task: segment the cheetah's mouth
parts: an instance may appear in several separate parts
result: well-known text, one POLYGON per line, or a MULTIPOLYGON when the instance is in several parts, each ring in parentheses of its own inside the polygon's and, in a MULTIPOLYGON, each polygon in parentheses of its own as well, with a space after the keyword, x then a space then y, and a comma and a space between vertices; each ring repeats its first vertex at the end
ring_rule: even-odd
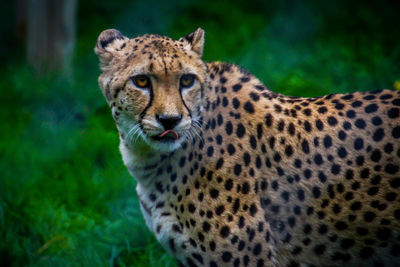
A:
POLYGON ((170 142, 175 141, 179 139, 179 137, 178 133, 173 130, 167 130, 158 135, 152 136, 153 139, 159 141, 166 142, 170 142))

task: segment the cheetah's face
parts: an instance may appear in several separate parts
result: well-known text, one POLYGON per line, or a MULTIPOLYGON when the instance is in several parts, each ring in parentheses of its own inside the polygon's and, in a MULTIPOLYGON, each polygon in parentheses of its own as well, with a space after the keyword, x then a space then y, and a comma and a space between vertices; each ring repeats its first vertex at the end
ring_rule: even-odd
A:
POLYGON ((206 66, 201 59, 204 41, 204 32, 201 28, 178 41, 155 35, 147 35, 132 39, 125 38, 118 30, 106 30, 100 34, 95 50, 100 60, 103 73, 99 76, 99 84, 110 106, 122 138, 128 143, 132 144, 143 140, 155 149, 163 151, 171 151, 177 149, 184 140, 198 133, 203 90, 206 86, 206 66))

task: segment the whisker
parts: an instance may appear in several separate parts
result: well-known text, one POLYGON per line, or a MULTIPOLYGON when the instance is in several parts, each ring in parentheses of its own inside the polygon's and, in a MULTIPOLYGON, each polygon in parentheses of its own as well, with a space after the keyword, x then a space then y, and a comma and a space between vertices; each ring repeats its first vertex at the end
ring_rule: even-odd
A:
POLYGON ((140 130, 140 126, 139 124, 135 124, 129 131, 127 135, 127 137, 128 141, 132 141, 132 139, 135 134, 138 130, 139 128, 140 130))

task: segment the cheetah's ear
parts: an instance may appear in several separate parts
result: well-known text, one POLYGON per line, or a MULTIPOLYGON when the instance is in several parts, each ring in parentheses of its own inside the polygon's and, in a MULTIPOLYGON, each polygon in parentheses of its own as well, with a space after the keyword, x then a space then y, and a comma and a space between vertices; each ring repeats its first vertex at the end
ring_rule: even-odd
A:
POLYGON ((108 64, 114 56, 121 48, 128 39, 128 38, 122 35, 118 30, 113 29, 103 30, 99 36, 95 48, 95 52, 98 56, 102 67, 108 64))
POLYGON ((179 41, 187 41, 190 45, 192 50, 197 53, 200 57, 202 57, 204 45, 204 37, 205 33, 203 29, 202 28, 198 28, 197 30, 189 34, 184 37, 180 38, 179 41))

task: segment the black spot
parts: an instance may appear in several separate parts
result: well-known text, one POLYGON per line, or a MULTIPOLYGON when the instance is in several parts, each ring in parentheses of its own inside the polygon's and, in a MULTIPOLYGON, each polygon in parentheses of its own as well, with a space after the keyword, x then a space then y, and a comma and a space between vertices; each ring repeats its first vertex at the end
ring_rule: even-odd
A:
POLYGON ((276 104, 274 104, 274 108, 277 113, 283 112, 282 111, 282 107, 280 105, 276 104))
POLYGON ((312 190, 312 195, 313 193, 314 198, 319 198, 321 196, 321 192, 319 188, 319 187, 314 186, 312 190))
POLYGON ((280 162, 281 161, 281 157, 279 153, 277 151, 274 155, 274 161, 276 162, 280 162))
POLYGON ((236 164, 234 167, 234 174, 237 176, 239 176, 242 170, 242 166, 240 164, 236 164))
POLYGON ((301 144, 303 152, 306 154, 308 154, 310 152, 309 145, 307 140, 303 140, 302 144, 301 144))
POLYGON ((238 109, 240 105, 240 102, 235 96, 232 101, 232 106, 233 104, 234 109, 238 109))
POLYGON ((248 264, 250 260, 249 256, 248 255, 244 255, 243 258, 243 264, 244 266, 248 266, 248 264))
POLYGON ((233 126, 231 122, 229 121, 228 121, 225 126, 225 128, 227 135, 231 135, 233 130, 233 126))
POLYGON ((307 116, 310 116, 311 114, 311 109, 307 108, 303 110, 303 114, 307 116))
POLYGON ((317 128, 317 129, 321 131, 323 130, 323 122, 322 121, 318 119, 318 121, 317 119, 315 123, 317 128))
POLYGON ((247 166, 250 164, 251 158, 249 154, 250 153, 245 152, 243 155, 243 159, 246 167, 247 166))
POLYGON ((225 209, 223 205, 220 205, 216 207, 215 210, 216 215, 218 215, 218 216, 222 214, 223 213, 225 209))
POLYGON ((241 90, 242 86, 241 84, 235 84, 232 88, 234 92, 239 92, 237 91, 241 90))
POLYGON ((240 204, 240 199, 238 198, 236 198, 233 205, 232 209, 233 213, 235 213, 239 210, 240 204))
POLYGON ((281 194, 282 199, 286 201, 284 202, 288 202, 290 197, 290 196, 289 192, 285 191, 284 190, 281 194))
POLYGON ((227 179, 224 186, 227 191, 230 191, 233 187, 233 180, 231 179, 227 179))
POLYGON ((384 149, 385 153, 390 154, 392 152, 393 152, 394 149, 392 144, 391 143, 387 143, 384 147, 384 149))
POLYGON ((295 226, 296 222, 296 218, 291 216, 291 217, 288 218, 288 225, 293 228, 295 226))
POLYGON ((305 121, 304 124, 304 128, 307 132, 311 132, 312 131, 312 127, 310 123, 307 121, 305 121))
POLYGON ((213 146, 209 146, 211 147, 208 147, 207 151, 207 155, 208 157, 212 157, 214 152, 214 150, 213 146))
POLYGON ((341 247, 344 249, 348 249, 354 246, 355 242, 353 239, 345 238, 341 240, 341 247))
POLYGON ((288 126, 288 133, 293 136, 295 133, 295 127, 293 123, 290 123, 288 126))
POLYGON ((319 109, 318 107, 318 112, 322 114, 326 113, 328 111, 326 107, 320 107, 319 109))
POLYGON ((346 116, 349 118, 353 118, 357 115, 356 114, 354 110, 349 110, 346 112, 346 116))
POLYGON ((287 145, 285 148, 285 152, 286 156, 290 157, 293 153, 293 149, 291 145, 287 145))
POLYGON ((387 113, 388 117, 392 119, 397 118, 400 116, 400 109, 398 108, 392 108, 390 109, 389 109, 387 113))
POLYGON ((260 139, 261 139, 263 132, 263 127, 261 123, 257 124, 257 138, 260 139))
POLYGON ((216 164, 216 169, 220 169, 223 165, 224 162, 223 158, 219 158, 216 164))
POLYGON ((363 139, 359 138, 356 138, 354 142, 354 148, 357 150, 359 150, 363 148, 364 147, 364 143, 363 139))
POLYGON ((338 156, 341 158, 345 158, 347 155, 348 154, 346 149, 344 147, 340 147, 338 150, 338 156))
POLYGON ((247 101, 244 105, 243 107, 246 112, 252 114, 255 112, 253 104, 251 102, 247 101))
POLYGON ((322 163, 324 162, 322 157, 321 154, 317 153, 314 157, 314 162, 318 165, 324 164, 322 163))
POLYGON ((385 172, 390 174, 394 174, 398 172, 399 170, 399 166, 398 166, 391 164, 387 164, 385 167, 385 172))
POLYGON ((333 126, 337 125, 338 122, 336 118, 332 116, 329 116, 327 121, 330 126, 333 126))
POLYGON ((397 195, 397 194, 393 192, 390 192, 385 195, 385 199, 390 202, 394 201, 396 199, 397 195))
POLYGON ((337 221, 339 222, 335 223, 335 228, 338 230, 343 230, 347 229, 348 225, 343 221, 337 221))
POLYGON ((253 251, 254 256, 258 256, 260 253, 262 249, 262 247, 260 243, 258 243, 254 246, 253 251))
POLYGON ((259 101, 260 97, 259 94, 253 92, 252 91, 249 95, 252 100, 256 102, 259 101))
POLYGON ((222 256, 222 260, 225 262, 229 262, 231 260, 232 256, 232 254, 230 252, 226 251, 224 252, 223 252, 222 256))
POLYGON ((319 172, 318 176, 319 180, 323 183, 326 182, 327 178, 325 174, 323 172, 319 172))
POLYGON ((373 135, 373 140, 376 142, 378 142, 382 140, 385 134, 384 135, 384 130, 381 128, 380 128, 376 130, 373 135))
POLYGON ((336 164, 334 164, 331 168, 331 173, 336 175, 340 173, 341 168, 340 165, 336 164))
POLYGON ((343 128, 346 130, 352 129, 351 128, 351 124, 349 122, 345 121, 343 124, 343 128))
POLYGON ((203 259, 201 255, 197 253, 192 253, 193 258, 195 259, 202 264, 203 264, 203 259))
POLYGON ((225 107, 228 106, 229 102, 227 98, 227 97, 224 96, 222 100, 222 104, 224 108, 225 107))
POLYGON ((305 224, 303 228, 304 235, 305 234, 310 234, 312 230, 312 228, 310 224, 305 224))
POLYGON ((368 113, 372 113, 377 111, 378 110, 378 106, 375 104, 369 104, 371 105, 367 105, 365 108, 365 112, 368 113))
POLYGON ((284 128, 285 124, 285 122, 281 119, 278 123, 277 127, 278 131, 282 132, 284 128))
POLYGON ((318 233, 322 235, 326 234, 328 232, 328 228, 325 224, 321 224, 318 228, 318 233))
POLYGON ((370 247, 363 247, 360 252, 360 257, 364 259, 367 259, 372 257, 374 253, 374 249, 370 247))
POLYGON ((358 235, 363 236, 367 235, 369 233, 368 229, 360 227, 356 227, 358 228, 356 230, 358 235))
POLYGON ((229 144, 227 148, 228 153, 231 155, 233 155, 234 154, 236 150, 234 146, 231 144, 229 144))
POLYGON ((305 197, 305 195, 304 190, 300 189, 297 191, 297 196, 300 201, 304 201, 305 197))
POLYGON ((357 119, 355 122, 355 126, 360 129, 364 129, 366 126, 366 124, 364 120, 362 119, 357 119))
POLYGON ((188 209, 190 213, 194 213, 196 209, 196 208, 191 202, 188 206, 188 209))
POLYGON ((392 188, 396 188, 395 189, 400 187, 400 178, 395 178, 390 181, 390 185, 392 188))
POLYGON ((256 149, 257 145, 257 142, 255 137, 253 136, 255 135, 251 135, 249 140, 250 144, 250 147, 251 145, 252 149, 256 149))
POLYGON ((216 189, 212 188, 210 191, 210 196, 215 199, 216 198, 218 197, 219 193, 220 192, 216 189))
POLYGON ((230 233, 230 228, 228 226, 224 226, 222 228, 221 226, 220 232, 220 236, 223 238, 229 237, 228 236, 230 233))
POLYGON ((183 155, 180 159, 179 164, 180 167, 184 167, 186 161, 186 157, 184 156, 183 155))
POLYGON ((392 234, 391 229, 387 228, 381 228, 376 231, 376 237, 381 240, 388 240, 391 236, 392 234))
POLYGON ((268 113, 265 117, 265 123, 267 127, 271 127, 273 123, 273 117, 272 115, 268 113))
POLYGON ((242 185, 242 193, 244 194, 248 194, 250 190, 250 186, 248 182, 244 182, 242 185))
POLYGON ((362 106, 362 102, 360 101, 355 101, 350 105, 355 108, 362 106))
POLYGON ((397 126, 393 128, 392 132, 392 136, 397 139, 398 138, 400 138, 400 126, 397 126))
POLYGON ((364 214, 364 221, 367 222, 371 222, 375 219, 376 215, 375 213, 369 211, 365 213, 364 214))
POLYGON ((295 167, 300 169, 302 165, 302 161, 299 159, 295 159, 294 164, 295 167))
POLYGON ((239 123, 237 127, 237 129, 236 133, 239 138, 242 138, 244 135, 246 131, 243 125, 241 124, 243 123, 239 123))
POLYGON ((371 160, 375 162, 378 162, 381 158, 381 154, 380 150, 376 149, 372 152, 371 156, 371 160))
POLYGON ((325 148, 328 148, 332 146, 332 140, 330 136, 328 135, 326 135, 323 140, 323 141, 325 148))
POLYGON ((371 121, 373 125, 378 126, 382 124, 383 123, 381 118, 376 116, 377 117, 373 117, 371 121))
POLYGON ((325 252, 326 248, 325 245, 319 244, 321 245, 317 245, 314 247, 314 251, 316 255, 321 255, 325 252))
POLYGON ((186 258, 187 262, 189 267, 197 267, 197 266, 193 261, 191 258, 186 258))

